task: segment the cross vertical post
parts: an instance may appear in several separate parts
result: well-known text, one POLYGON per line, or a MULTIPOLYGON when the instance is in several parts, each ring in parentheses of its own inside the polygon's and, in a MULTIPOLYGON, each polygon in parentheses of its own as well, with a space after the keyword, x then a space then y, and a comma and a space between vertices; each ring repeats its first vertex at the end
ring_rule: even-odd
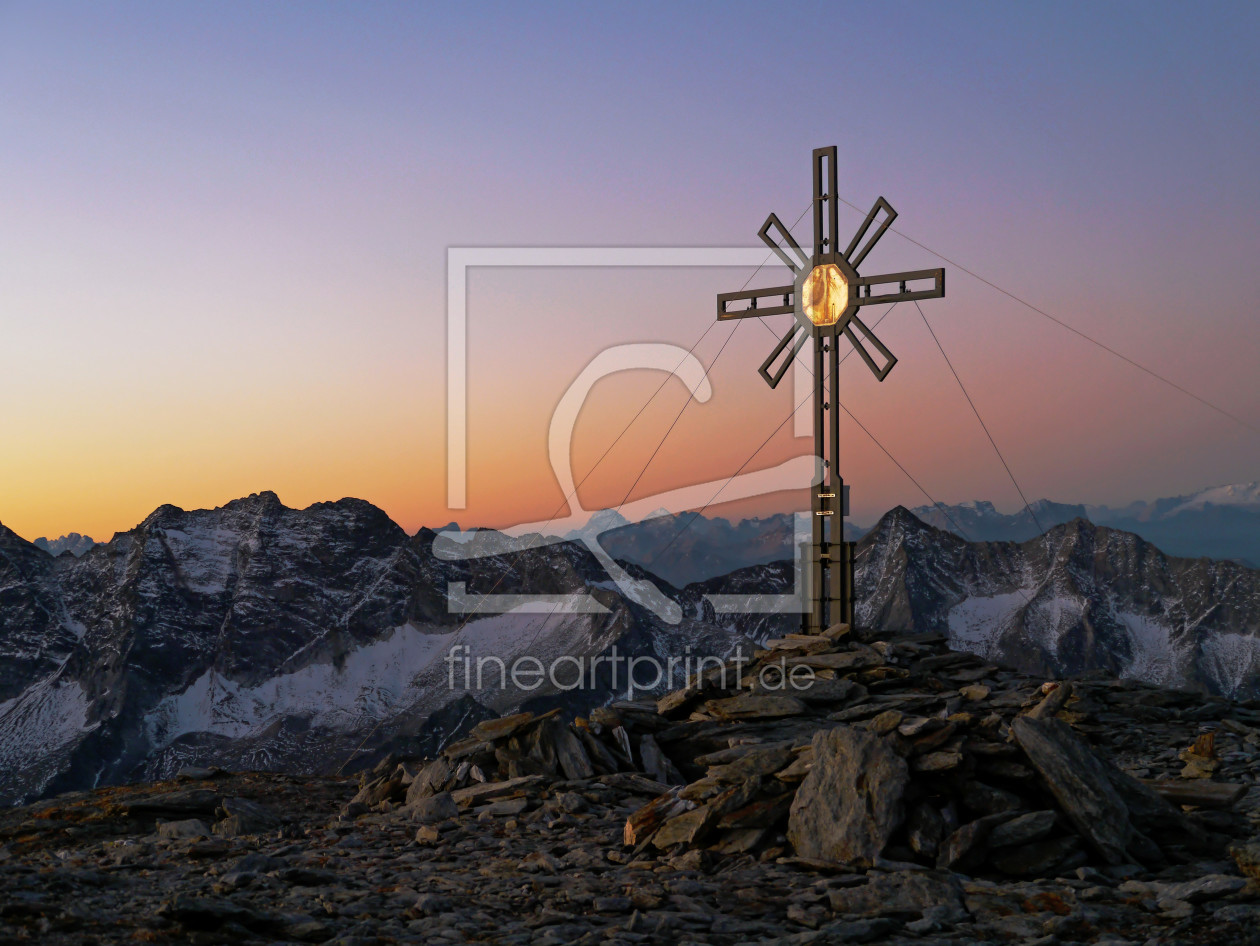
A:
POLYGON ((837 147, 816 149, 813 153, 814 204, 813 208, 815 257, 834 250, 838 228, 838 203, 834 198, 838 186, 837 147))
POLYGON ((845 500, 846 490, 839 466, 839 352, 837 338, 815 339, 814 370, 815 383, 813 397, 814 411, 815 453, 822 461, 818 482, 811 486, 812 540, 803 559, 810 569, 807 582, 809 609, 802 617, 803 632, 816 634, 836 623, 853 623, 853 543, 844 539, 844 520, 848 512, 845 500))
MULTIPOLYGON (((807 585, 810 609, 803 621, 805 633, 817 633, 824 628, 826 601, 829 585, 826 565, 828 561, 825 527, 825 506, 824 495, 829 471, 825 465, 816 484, 811 487, 812 541, 809 555, 803 558, 809 569, 809 580, 807 585)), ((820 339, 814 339, 813 376, 816 380, 813 393, 815 457, 827 458, 828 454, 826 439, 826 405, 824 385, 820 382, 824 375, 824 347, 820 339)), ((816 223, 816 234, 820 231, 816 223)))

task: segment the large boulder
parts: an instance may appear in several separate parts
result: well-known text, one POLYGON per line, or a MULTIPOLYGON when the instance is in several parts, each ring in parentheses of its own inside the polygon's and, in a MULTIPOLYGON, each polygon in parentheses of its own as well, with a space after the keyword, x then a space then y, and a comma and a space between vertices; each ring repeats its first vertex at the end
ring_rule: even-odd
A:
POLYGON ((886 739, 860 729, 843 726, 815 733, 812 742, 814 765, 801 785, 790 808, 788 837, 800 857, 858 866, 874 865, 904 817, 902 797, 909 780, 908 766, 886 739))

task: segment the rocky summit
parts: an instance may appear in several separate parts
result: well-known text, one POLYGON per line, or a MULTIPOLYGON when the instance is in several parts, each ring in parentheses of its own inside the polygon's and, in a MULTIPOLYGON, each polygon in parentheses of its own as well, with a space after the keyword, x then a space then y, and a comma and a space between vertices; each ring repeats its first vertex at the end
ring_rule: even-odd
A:
POLYGON ((430 758, 389 757, 355 778, 186 769, 169 781, 67 794, 0 814, 0 936, 5 942, 72 943, 791 943, 1243 944, 1260 940, 1260 705, 1091 676, 1051 682, 948 650, 942 634, 860 634, 838 625, 820 636, 787 635, 770 641, 751 659, 709 665, 679 690, 655 700, 613 703, 571 720, 556 710, 484 719, 430 758))

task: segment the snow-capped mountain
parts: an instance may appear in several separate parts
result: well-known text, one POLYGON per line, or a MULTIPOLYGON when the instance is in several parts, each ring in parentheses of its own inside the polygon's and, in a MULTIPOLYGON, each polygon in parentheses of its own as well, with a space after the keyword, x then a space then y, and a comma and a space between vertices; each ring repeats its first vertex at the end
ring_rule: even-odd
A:
POLYGON ((1147 503, 1135 503, 1120 509, 1091 508, 1091 519, 1115 528, 1137 533, 1169 553, 1183 556, 1231 559, 1253 566, 1260 565, 1260 482, 1210 488, 1193 494, 1162 499, 1147 503))
POLYGON ((0 801, 132 779, 167 776, 186 763, 310 771, 334 769, 373 731, 371 747, 353 763, 367 762, 393 746, 419 751, 466 716, 509 711, 525 701, 604 702, 613 694, 612 684, 599 677, 595 689, 573 694, 545 679, 536 689, 504 681, 491 661, 481 684, 445 659, 456 644, 472 668, 480 656, 507 664, 526 652, 544 662, 561 655, 592 658, 616 647, 623 656, 723 655, 748 642, 717 626, 688 620, 671 627, 618 593, 585 548, 566 543, 469 563, 435 559, 431 530, 410 537, 378 508, 353 498, 290 510, 272 493, 261 493, 214 510, 187 511, 163 505, 140 525, 79 557, 50 555, 0 526, 0 801), (584 611, 556 606, 507 614, 450 613, 446 590, 461 581, 469 595, 537 593, 590 595, 597 605, 584 611))
POLYGON ((1260 511, 1260 482, 1251 482, 1210 487, 1191 494, 1164 498, 1151 501, 1138 501, 1121 508, 1091 507, 1102 518, 1118 519, 1123 518, 1141 522, 1167 520, 1187 513, 1202 512, 1211 507, 1228 507, 1236 510, 1256 512, 1260 511))
POLYGON ((564 536, 568 540, 579 540, 585 537, 598 537, 609 531, 627 526, 631 524, 621 513, 614 509, 604 509, 593 513, 582 528, 572 530, 564 536))
POLYGON ((1173 555, 1237 560, 1248 565, 1260 564, 1260 482, 1211 487, 1192 494, 1138 502, 1121 507, 1061 504, 1042 499, 1031 504, 1033 515, 1026 509, 1010 514, 1000 513, 991 502, 979 501, 941 507, 923 506, 911 510, 923 521, 976 541, 1022 541, 1035 537, 1043 530, 1080 518, 1139 535, 1173 555))
POLYGON ((54 556, 67 552, 79 558, 96 545, 95 541, 89 537, 73 532, 53 540, 43 537, 35 539, 33 544, 54 556))
POLYGON ((910 627, 947 633, 954 648, 968 650, 1009 666, 1054 678, 1097 671, 1177 688, 1191 688, 1243 698, 1260 698, 1260 572, 1232 562, 1169 557, 1139 536, 1078 519, 1051 529, 1045 536, 1019 543, 997 542, 970 543, 924 523, 902 508, 889 513, 860 545, 857 563, 858 621, 880 627, 910 627))
MULTIPOLYGON (((1213 487, 1192 494, 1115 507, 1058 503, 1044 498, 1010 514, 1000 512, 992 502, 980 500, 950 505, 916 507, 910 511, 922 521, 972 541, 1025 541, 1039 536, 1043 531, 1079 518, 1139 535, 1172 555, 1236 560, 1251 567, 1260 564, 1260 486, 1260 482, 1213 487)), ((792 557, 792 515, 786 513, 736 522, 695 513, 672 514, 662 509, 640 522, 629 523, 613 509, 595 512, 586 527, 569 535, 569 539, 592 534, 614 558, 634 562, 680 587, 718 577, 747 566, 764 564, 792 557)), ((859 539, 867 531, 846 519, 844 532, 849 540, 859 539)))
MULTIPOLYGON (((946 633, 953 648, 972 651, 1004 665, 1055 678, 1100 671, 1119 677, 1243 698, 1260 698, 1260 572, 1231 561, 1173 558, 1135 534, 1093 524, 1081 517, 1052 527, 1046 535, 1021 542, 967 542, 947 530, 937 529, 900 507, 885 515, 858 543, 856 565, 859 625, 879 629, 946 633)), ((795 629, 798 618, 737 608, 735 613, 717 614, 703 597, 705 593, 760 594, 783 592, 796 580, 790 562, 776 562, 746 568, 682 589, 681 598, 689 612, 759 641, 795 629)))
POLYGON ((1170 517, 1191 511, 1202 511, 1207 505, 1241 507, 1260 509, 1260 481, 1250 483, 1221 486, 1207 489, 1186 498, 1184 502, 1170 510, 1166 515, 1170 517))
MULTIPOLYGON (((926 523, 901 506, 885 515, 858 543, 856 565, 858 625, 874 629, 932 631, 947 635, 953 649, 972 651, 1001 664, 1055 679, 1099 671, 1118 677, 1248 699, 1260 699, 1260 572, 1231 561, 1173 558, 1136 535, 1078 519, 1051 528, 1045 536, 1021 542, 969 542, 926 523)), ((782 592, 795 578, 790 563, 779 562, 750 568, 684 589, 683 596, 728 590, 746 594, 782 592)), ((704 616, 758 641, 794 628, 794 617, 759 614, 714 615, 709 607, 704 616)))

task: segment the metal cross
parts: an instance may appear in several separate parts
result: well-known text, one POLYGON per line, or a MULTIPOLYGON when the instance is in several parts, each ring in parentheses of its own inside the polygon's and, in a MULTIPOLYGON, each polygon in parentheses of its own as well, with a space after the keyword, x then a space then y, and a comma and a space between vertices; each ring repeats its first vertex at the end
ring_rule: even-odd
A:
POLYGON ((898 216, 889 203, 880 196, 842 254, 838 249, 837 147, 813 150, 813 254, 809 257, 774 213, 770 214, 758 235, 793 273, 792 284, 717 295, 718 321, 793 313, 795 321, 758 370, 771 389, 776 387, 807 340, 814 338, 814 413, 815 453, 822 463, 821 480, 812 487, 813 540, 807 551, 806 587, 811 609, 802 617, 805 633, 818 633, 833 623, 853 623, 853 543, 843 541, 843 519, 848 513, 848 491, 838 473, 839 411, 830 406, 838 403, 838 339, 843 333, 880 382, 896 363, 896 358, 856 314, 862 306, 944 297, 944 268, 863 277, 856 270, 898 216), (877 364, 862 339, 878 351, 883 364, 877 364), (731 303, 746 303, 743 308, 731 309, 731 303), (913 286, 931 280, 931 286, 913 286), (824 379, 824 353, 828 372, 824 379))

